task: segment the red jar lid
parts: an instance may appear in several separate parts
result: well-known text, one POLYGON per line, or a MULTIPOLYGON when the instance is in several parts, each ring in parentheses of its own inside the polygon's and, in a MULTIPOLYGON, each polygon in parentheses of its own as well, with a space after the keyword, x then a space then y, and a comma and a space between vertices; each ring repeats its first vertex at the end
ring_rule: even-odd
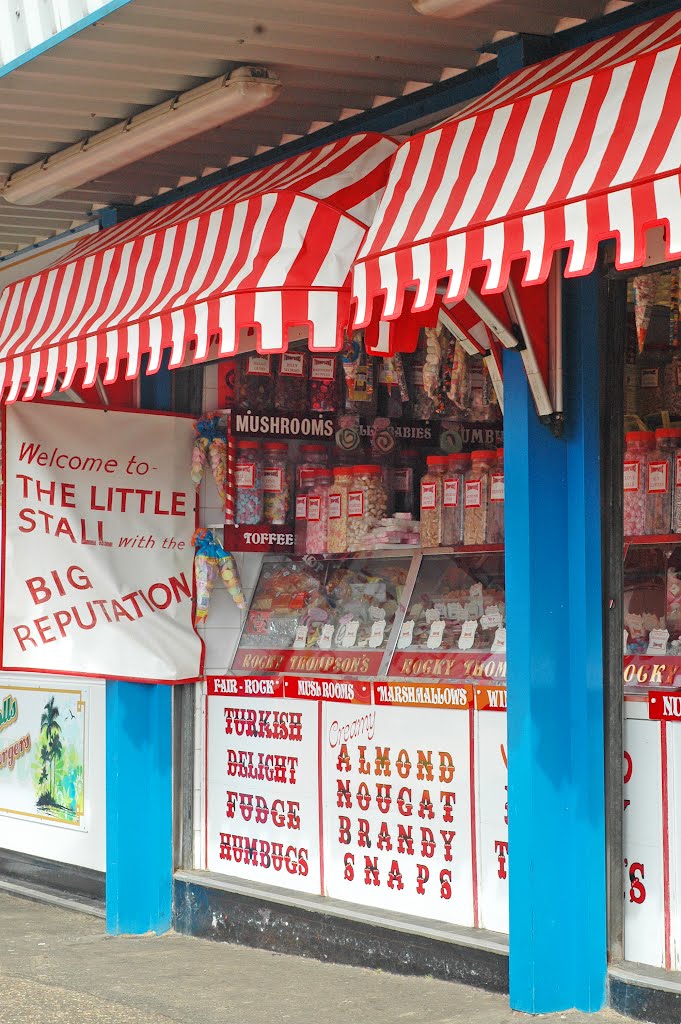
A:
POLYGON ((498 448, 496 453, 498 459, 503 459, 504 457, 504 449, 502 448, 498 448))
POLYGON ((472 460, 477 461, 487 461, 496 458, 496 454, 497 454, 495 450, 478 450, 471 453, 472 460))
POLYGON ((681 437, 681 429, 677 428, 660 428, 655 431, 655 438, 677 438, 681 437))
POLYGON ((278 442, 268 442, 263 445, 263 450, 271 452, 285 452, 288 450, 288 446, 284 443, 278 442))
POLYGON ((302 444, 301 447, 301 453, 326 453, 328 448, 324 445, 318 444, 302 444))
POLYGON ((655 436, 654 432, 648 431, 633 431, 625 433, 625 441, 634 443, 638 442, 642 443, 645 442, 651 444, 654 442, 655 436))
POLYGON ((348 466, 342 466, 340 467, 334 467, 331 471, 334 477, 339 477, 345 475, 351 475, 355 468, 348 466))
POLYGON ((447 466, 449 462, 449 456, 440 456, 436 455, 434 456, 427 456, 426 460, 427 466, 447 466))
POLYGON ((380 475, 382 471, 381 467, 373 465, 357 465, 351 468, 354 475, 380 475))
POLYGON ((258 441, 238 441, 238 448, 241 449, 254 450, 259 449, 260 445, 258 441))
POLYGON ((454 453, 447 456, 447 463, 464 463, 470 461, 470 455, 467 453, 454 453))

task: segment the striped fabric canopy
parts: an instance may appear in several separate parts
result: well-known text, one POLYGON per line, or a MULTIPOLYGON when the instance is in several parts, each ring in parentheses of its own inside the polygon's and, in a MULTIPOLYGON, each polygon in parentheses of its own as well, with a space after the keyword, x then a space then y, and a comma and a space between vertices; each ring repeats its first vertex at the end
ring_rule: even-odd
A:
POLYGON ((289 328, 307 326, 312 350, 338 351, 350 310, 351 266, 381 198, 396 143, 378 135, 355 135, 191 196, 86 238, 63 262, 7 287, 0 297, 0 391, 9 402, 70 387, 77 372, 84 371, 83 386, 92 386, 101 370, 104 384, 114 382, 124 359, 127 380, 139 375, 142 356, 148 354, 148 372, 159 370, 163 349, 171 348, 170 367, 182 365, 191 342, 194 362, 206 357, 212 340, 222 356, 235 353, 242 328, 255 328, 258 351, 277 352, 286 349, 289 328))
POLYGON ((641 266, 645 258, 645 232, 652 225, 665 224, 668 258, 681 257, 681 57, 681 12, 676 12, 514 73, 454 118, 405 142, 397 151, 382 202, 360 251, 353 273, 353 290, 357 304, 355 325, 361 327, 371 319, 374 297, 384 295, 383 319, 390 320, 401 312, 405 289, 416 289, 414 309, 427 309, 434 301, 438 281, 448 279, 446 300, 456 300, 466 293, 472 268, 487 267, 483 293, 504 291, 513 259, 525 258, 524 284, 545 282, 556 250, 569 248, 566 275, 577 276, 593 270, 600 240, 617 239, 616 264, 621 269, 641 266))

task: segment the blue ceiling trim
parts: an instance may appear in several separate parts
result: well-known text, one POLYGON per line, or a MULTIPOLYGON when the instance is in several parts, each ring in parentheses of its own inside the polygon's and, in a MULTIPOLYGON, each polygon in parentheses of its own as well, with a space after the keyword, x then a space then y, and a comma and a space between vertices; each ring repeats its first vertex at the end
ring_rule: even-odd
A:
POLYGON ((110 0, 96 11, 78 20, 60 32, 53 35, 41 43, 25 52, 10 62, 0 67, 0 78, 4 77, 44 53, 100 21, 108 15, 120 9, 134 0, 110 0))

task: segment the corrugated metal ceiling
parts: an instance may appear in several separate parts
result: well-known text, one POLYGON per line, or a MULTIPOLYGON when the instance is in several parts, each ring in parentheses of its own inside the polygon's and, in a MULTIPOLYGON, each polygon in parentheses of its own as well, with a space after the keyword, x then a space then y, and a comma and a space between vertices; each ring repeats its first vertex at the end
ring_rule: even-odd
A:
POLYGON ((133 0, 0 79, 0 174, 8 174, 135 113, 244 64, 266 65, 279 75, 284 85, 276 103, 253 115, 187 141, 34 208, 13 206, 0 200, 0 253, 12 252, 82 222, 103 206, 136 202, 319 128, 475 66, 483 58, 478 50, 495 38, 517 32, 551 34, 567 20, 590 19, 603 12, 603 0, 499 0, 456 20, 429 19, 414 12, 408 0, 285 0, 252 0, 243 6, 223 0, 133 0))

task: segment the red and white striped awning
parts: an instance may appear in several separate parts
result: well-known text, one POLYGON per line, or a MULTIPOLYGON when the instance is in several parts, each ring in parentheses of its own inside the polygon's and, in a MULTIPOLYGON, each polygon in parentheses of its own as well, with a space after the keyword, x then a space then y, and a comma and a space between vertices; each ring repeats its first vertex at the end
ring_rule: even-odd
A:
POLYGON ((525 259, 524 285, 546 281, 555 251, 568 248, 567 276, 585 275, 594 268, 599 242, 613 238, 617 241, 616 265, 621 269, 637 267, 644 263, 646 230, 655 225, 665 226, 667 258, 681 257, 681 15, 678 11, 515 73, 452 119, 407 141, 397 150, 383 199, 356 261, 353 276, 357 328, 371 320, 375 297, 384 296, 383 320, 399 316, 406 291, 415 289, 414 310, 428 309, 435 300, 437 283, 447 279, 446 302, 465 296, 473 267, 487 267, 482 293, 504 292, 513 260, 525 259))
POLYGON ((0 297, 0 389, 8 402, 71 387, 75 375, 84 370, 83 386, 93 386, 101 370, 105 384, 115 381, 123 360, 127 380, 139 375, 142 356, 148 354, 148 373, 158 370, 164 348, 171 348, 170 367, 183 364, 190 344, 193 362, 206 358, 211 341, 222 356, 235 353, 242 328, 254 328, 258 351, 270 353, 286 349, 289 328, 308 327, 309 347, 318 351, 338 351, 350 313, 352 264, 380 201, 396 144, 388 138, 367 134, 347 138, 215 187, 88 237, 61 263, 7 287, 0 297))

